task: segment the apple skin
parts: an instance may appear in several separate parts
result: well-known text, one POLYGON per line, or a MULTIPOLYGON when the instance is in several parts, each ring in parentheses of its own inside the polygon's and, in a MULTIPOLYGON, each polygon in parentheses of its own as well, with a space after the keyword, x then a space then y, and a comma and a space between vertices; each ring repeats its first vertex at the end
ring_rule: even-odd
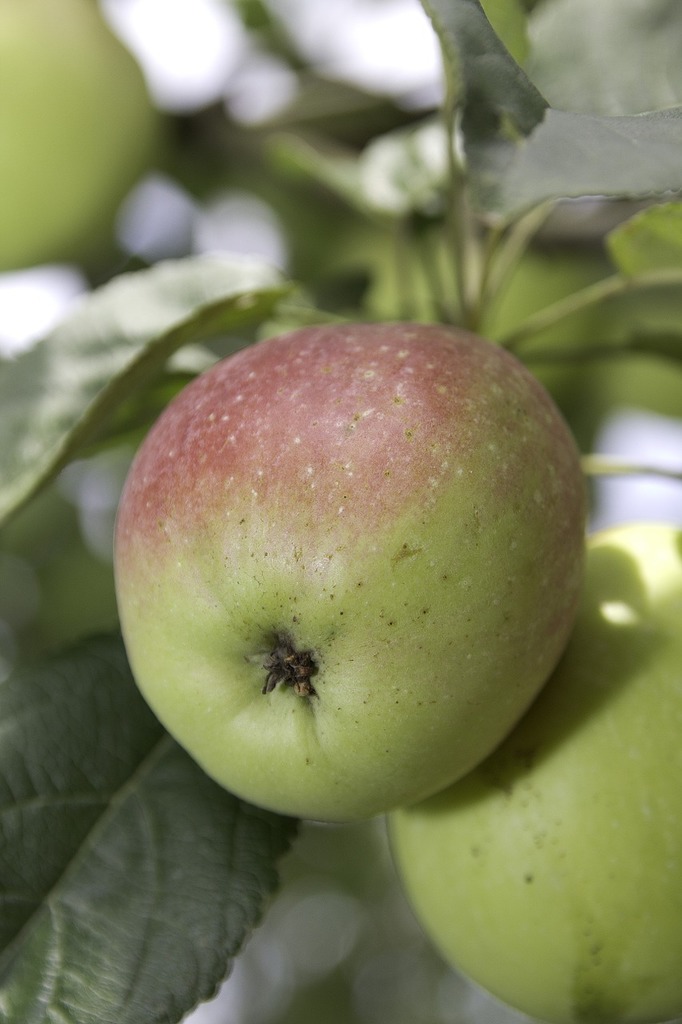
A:
POLYGON ((129 472, 116 520, 115 571, 120 619, 134 675, 143 693, 166 727, 215 779, 245 799, 288 815, 325 820, 356 820, 429 795, 470 769, 503 738, 545 682, 565 646, 576 612, 583 563, 585 490, 574 440, 547 393, 517 360, 486 341, 436 325, 346 324, 301 329, 245 348, 196 379, 167 407, 144 441, 129 472), (309 697, 284 682, 263 695, 275 653, 286 638, 317 667, 309 697))
POLYGON ((419 805, 391 815, 389 827, 396 865, 417 916, 446 959, 484 988, 525 1014, 558 1024, 621 1024, 665 1021, 682 1016, 682 584, 682 531, 663 524, 639 524, 605 530, 589 539, 584 593, 576 626, 563 659, 533 706, 494 754, 450 789, 419 805))
POLYGON ((129 52, 107 27, 95 0, 0 0, 0 180, 0 271, 51 261, 74 259, 94 252, 110 229, 116 209, 130 187, 152 161, 160 142, 160 119, 151 102, 141 70, 129 52))

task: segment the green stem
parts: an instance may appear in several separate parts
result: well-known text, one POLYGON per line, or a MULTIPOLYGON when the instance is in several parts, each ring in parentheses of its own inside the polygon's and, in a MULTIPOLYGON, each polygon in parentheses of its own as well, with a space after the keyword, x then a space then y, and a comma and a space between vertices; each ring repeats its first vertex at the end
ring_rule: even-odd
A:
POLYGON ((406 218, 399 218, 393 226, 396 282, 399 307, 399 319, 410 320, 415 318, 417 314, 417 304, 414 292, 413 281, 410 264, 410 230, 406 218))
POLYGON ((443 110, 447 150, 448 188, 446 211, 446 228, 449 247, 454 260, 455 281, 459 307, 459 321, 465 327, 476 332, 479 325, 481 305, 481 264, 478 234, 468 199, 466 171, 457 155, 457 124, 459 107, 457 101, 457 88, 448 79, 443 110))
POLYGON ((488 238, 488 243, 481 290, 481 306, 486 322, 491 323, 494 316, 495 307, 506 289, 518 264, 533 238, 546 219, 552 207, 553 203, 542 203, 517 220, 508 230, 490 230, 488 238))
POLYGON ((421 232, 419 239, 419 248, 420 258, 424 271, 434 313, 441 323, 453 324, 456 319, 454 304, 447 296, 447 285, 443 278, 441 262, 442 250, 438 248, 439 235, 436 240, 431 232, 421 232))
POLYGON ((497 339, 501 345, 511 351, 515 351, 528 339, 556 325, 575 314, 600 304, 609 299, 632 292, 652 288, 672 286, 682 286, 682 269, 666 269, 647 272, 629 277, 617 274, 594 283, 528 317, 520 324, 497 339))
POLYGON ((599 454, 582 455, 581 461, 583 472, 589 476, 629 476, 634 475, 655 476, 682 483, 682 470, 675 470, 643 464, 635 464, 612 457, 599 454))
POLYGON ((464 184, 463 171, 456 158, 456 137, 454 121, 454 111, 450 109, 450 104, 446 103, 445 108, 447 121, 446 128, 446 141, 447 149, 449 194, 446 215, 446 226, 451 250, 454 259, 455 281, 461 318, 464 324, 468 326, 470 319, 469 293, 467 265, 467 247, 465 241, 465 221, 464 184))

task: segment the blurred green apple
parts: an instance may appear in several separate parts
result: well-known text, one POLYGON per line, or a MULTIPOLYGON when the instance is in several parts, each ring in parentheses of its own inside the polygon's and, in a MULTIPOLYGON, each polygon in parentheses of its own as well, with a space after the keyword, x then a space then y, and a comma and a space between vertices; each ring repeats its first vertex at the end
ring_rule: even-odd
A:
POLYGON ((667 1021, 682 1014, 682 532, 670 526, 649 524, 615 528, 590 538, 584 594, 575 630, 557 670, 527 714, 493 755, 454 787, 417 806, 396 812, 390 823, 393 853, 408 895, 427 933, 451 963, 501 999, 528 1015, 559 1024, 616 1024, 667 1021))
POLYGON ((332 821, 366 817, 435 792, 469 770, 503 738, 545 682, 566 643, 576 612, 583 563, 585 494, 575 441, 545 391, 520 363, 499 348, 475 336, 430 324, 339 324, 295 331, 242 350, 196 379, 169 405, 146 438, 130 471, 118 512, 115 563, 119 613, 134 674, 145 696, 166 726, 212 776, 242 797, 283 813, 332 821))
POLYGON ((152 159, 158 142, 158 116, 149 98, 139 65, 105 24, 95 0, 0 0, 0 271, 43 262, 76 258, 95 247, 110 225, 121 199, 152 159))

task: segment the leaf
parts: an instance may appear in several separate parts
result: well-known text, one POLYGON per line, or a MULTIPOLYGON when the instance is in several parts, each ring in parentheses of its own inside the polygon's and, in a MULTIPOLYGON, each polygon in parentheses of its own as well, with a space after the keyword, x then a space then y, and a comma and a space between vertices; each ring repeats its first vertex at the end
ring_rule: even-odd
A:
POLYGON ((63 467, 81 446, 98 434, 119 405, 152 376, 180 346, 257 323, 267 317, 278 299, 290 289, 277 272, 260 262, 232 257, 214 256, 160 263, 152 269, 120 276, 92 294, 42 342, 14 360, 0 362, 0 523, 63 467))
POLYGON ((478 0, 421 0, 438 36, 443 54, 445 72, 453 102, 462 112, 462 129, 466 145, 470 139, 491 141, 499 137, 509 138, 527 135, 542 118, 546 102, 495 33, 478 0))
POLYGON ((379 137, 367 146, 361 155, 358 164, 360 190, 366 208, 378 213, 401 217, 414 213, 430 216, 442 212, 444 187, 447 171, 447 138, 442 126, 439 122, 430 119, 417 127, 398 130, 379 137))
POLYGON ((476 198, 481 209, 510 218, 545 200, 593 195, 636 198, 658 195, 682 189, 682 106, 671 110, 621 117, 609 117, 548 110, 543 121, 526 140, 518 144, 482 144, 470 152, 476 198))
POLYGON ((554 107, 578 112, 617 115, 640 113, 682 104, 682 5, 676 0, 555 0, 540 6, 530 19, 532 54, 527 66, 528 73, 554 107))
POLYGON ((295 824, 245 804, 219 787, 165 734, 134 686, 120 638, 101 638, 39 667, 13 673, 0 686, 3 717, 0 745, 0 904, 0 1021, 4 1024, 171 1024, 212 995, 254 925, 276 883, 275 860, 287 849, 295 824))
POLYGON ((522 64, 528 55, 529 45, 527 30, 527 19, 526 14, 519 0, 481 0, 484 12, 496 34, 518 64, 522 64))
POLYGON ((510 219, 543 202, 562 198, 588 196, 641 197, 682 190, 682 107, 628 116, 609 116, 575 113, 552 109, 495 34, 478 0, 421 0, 441 43, 452 105, 459 110, 469 180, 473 199, 480 212, 497 214, 510 219))
POLYGON ((335 79, 330 79, 308 67, 298 70, 296 78, 296 90, 290 101, 265 121, 259 124, 259 128, 267 133, 301 133, 354 147, 363 145, 370 138, 379 133, 392 129, 414 115, 399 108, 390 98, 335 79))
POLYGON ((171 356, 159 374, 146 383, 144 387, 137 387, 114 408, 90 445, 85 439, 78 457, 87 458, 113 446, 125 444, 137 447, 151 426, 168 404, 194 377, 210 368, 220 357, 203 346, 186 346, 171 356))
POLYGON ((678 268, 682 271, 682 202, 656 205, 640 212, 610 232, 607 238, 607 248, 615 264, 622 273, 630 276, 640 273, 654 270, 678 268))
POLYGON ((271 148, 272 153, 287 170, 303 175, 321 185, 366 217, 395 218, 417 213, 429 216, 442 210, 447 167, 447 139, 441 123, 430 117, 419 124, 390 131, 373 139, 358 156, 335 152, 327 152, 307 141, 290 136, 279 136, 271 148))

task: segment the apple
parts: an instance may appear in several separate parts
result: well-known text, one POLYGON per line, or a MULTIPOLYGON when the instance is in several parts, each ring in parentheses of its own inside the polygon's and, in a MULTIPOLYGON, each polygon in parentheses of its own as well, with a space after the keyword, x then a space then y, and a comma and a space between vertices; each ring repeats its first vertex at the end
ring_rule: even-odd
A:
POLYGON ((0 271, 51 261, 73 259, 94 247, 111 223, 119 202, 153 158, 158 142, 159 118, 151 102, 141 70, 129 52, 107 27, 95 0, 0 0, 0 225, 0 271))
POLYGON ((575 629, 559 666, 529 711, 496 751, 465 778, 434 798, 391 815, 389 829, 396 864, 415 913, 446 959, 500 999, 526 1014, 555 1024, 615 1024, 657 1022, 682 1017, 682 543, 682 531, 663 524, 639 524, 610 529, 589 538, 584 592, 575 629))
POLYGON ((547 393, 515 358, 479 337, 436 325, 347 323, 300 329, 241 350, 193 381, 163 412, 137 453, 121 497, 115 536, 115 576, 121 622, 134 676, 157 716, 212 777, 243 798, 282 813, 325 821, 365 818, 437 791, 471 768, 503 738, 545 682, 566 643, 575 615, 583 567, 585 490, 573 437, 547 393))

